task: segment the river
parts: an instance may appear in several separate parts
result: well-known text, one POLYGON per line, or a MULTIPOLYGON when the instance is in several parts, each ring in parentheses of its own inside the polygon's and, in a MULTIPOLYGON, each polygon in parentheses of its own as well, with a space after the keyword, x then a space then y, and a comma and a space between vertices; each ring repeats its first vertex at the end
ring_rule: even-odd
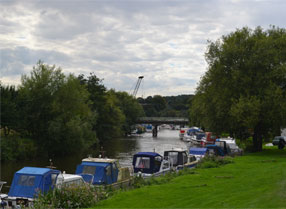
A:
MULTIPOLYGON (((122 167, 132 167, 132 158, 133 154, 141 151, 145 152, 149 151, 150 152, 155 151, 162 155, 163 155, 164 150, 175 148, 187 148, 187 144, 179 139, 179 130, 160 129, 158 133, 158 138, 153 138, 151 133, 145 133, 139 136, 120 138, 116 139, 108 140, 103 143, 103 148, 105 155, 110 158, 115 158, 119 159, 119 162, 122 167)), ((33 159, 35 160, 4 163, 2 163, 1 168, 1 181, 5 181, 8 183, 3 187, 2 192, 7 193, 15 172, 26 166, 44 167, 49 165, 49 159, 33 159)), ((62 171, 66 171, 66 173, 75 173, 76 166, 81 163, 81 160, 91 154, 89 153, 80 153, 80 154, 53 159, 53 164, 57 169, 62 171)), ((96 155, 91 157, 97 157, 96 155)))

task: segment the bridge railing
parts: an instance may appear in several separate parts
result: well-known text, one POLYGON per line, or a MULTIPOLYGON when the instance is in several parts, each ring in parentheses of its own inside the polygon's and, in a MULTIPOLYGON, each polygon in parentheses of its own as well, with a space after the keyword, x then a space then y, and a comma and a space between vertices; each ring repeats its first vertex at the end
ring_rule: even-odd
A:
POLYGON ((188 118, 172 117, 142 117, 137 120, 137 123, 141 123, 156 124, 188 124, 189 122, 188 118))

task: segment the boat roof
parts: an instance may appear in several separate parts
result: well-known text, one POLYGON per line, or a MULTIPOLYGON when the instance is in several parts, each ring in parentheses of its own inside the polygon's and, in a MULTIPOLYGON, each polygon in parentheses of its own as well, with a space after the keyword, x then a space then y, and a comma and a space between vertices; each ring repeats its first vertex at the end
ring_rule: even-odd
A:
POLYGON ((58 170, 54 170, 49 168, 45 168, 31 167, 25 167, 16 172, 18 174, 25 174, 38 175, 42 175, 47 173, 51 171, 56 171, 58 170))
POLYGON ((161 156, 161 155, 155 152, 138 152, 138 153, 134 155, 139 156, 141 155, 142 156, 153 156, 151 157, 161 156))
POLYGON ((81 179, 83 178, 79 175, 71 174, 62 174, 62 177, 66 180, 70 180, 81 179))
POLYGON ((119 161, 116 159, 102 158, 94 158, 88 157, 90 158, 86 158, 81 161, 84 162, 90 162, 105 163, 113 163, 119 161))
POLYGON ((205 155, 205 154, 207 150, 207 148, 201 148, 191 147, 189 151, 190 154, 195 155, 205 155))
POLYGON ((173 148, 169 150, 164 151, 167 152, 173 152, 171 151, 176 152, 185 152, 188 150, 181 148, 173 148))

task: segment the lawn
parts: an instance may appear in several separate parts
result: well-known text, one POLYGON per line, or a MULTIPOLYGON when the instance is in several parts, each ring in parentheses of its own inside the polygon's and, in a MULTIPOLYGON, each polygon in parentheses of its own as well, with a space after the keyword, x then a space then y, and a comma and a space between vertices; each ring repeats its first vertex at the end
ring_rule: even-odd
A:
POLYGON ((93 208, 286 208, 286 150, 281 150, 273 149, 267 149, 260 153, 254 153, 234 158, 234 163, 228 164, 217 168, 199 169, 195 169, 193 174, 184 175, 174 178, 167 183, 157 185, 145 186, 141 188, 117 193, 109 199, 100 202, 93 208))

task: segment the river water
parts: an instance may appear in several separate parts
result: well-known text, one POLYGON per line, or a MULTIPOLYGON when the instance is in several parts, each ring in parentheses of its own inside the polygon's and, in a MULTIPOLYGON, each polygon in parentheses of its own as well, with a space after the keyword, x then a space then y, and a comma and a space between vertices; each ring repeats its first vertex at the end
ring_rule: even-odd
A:
MULTIPOLYGON (((179 139, 179 130, 161 129, 158 133, 158 138, 153 138, 151 133, 145 133, 137 136, 114 139, 106 141, 102 144, 105 156, 111 158, 115 158, 119 159, 119 162, 122 167, 132 167, 132 157, 134 153, 141 152, 152 152, 154 151, 162 155, 165 150, 175 148, 187 148, 187 143, 179 139)), ((33 159, 35 160, 16 162, 2 163, 1 168, 1 181, 5 181, 8 183, 3 187, 2 192, 6 193, 9 189, 9 185, 11 185, 14 173, 22 168, 26 166, 42 167, 46 167, 49 163, 49 159, 33 159)), ((66 171, 66 173, 75 173, 76 166, 81 163, 81 160, 91 154, 89 153, 80 153, 80 154, 53 159, 53 164, 57 169, 62 171, 66 171)), ((92 157, 98 157, 93 155, 92 157)))

